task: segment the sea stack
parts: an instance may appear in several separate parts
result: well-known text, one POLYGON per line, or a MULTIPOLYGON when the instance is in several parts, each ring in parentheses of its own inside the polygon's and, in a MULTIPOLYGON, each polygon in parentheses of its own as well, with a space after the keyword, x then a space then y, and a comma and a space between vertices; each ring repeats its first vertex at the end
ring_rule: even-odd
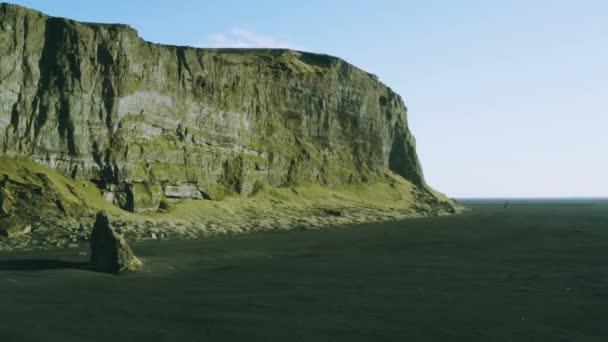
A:
POLYGON ((90 243, 91 249, 91 255, 90 264, 91 268, 97 271, 117 274, 127 271, 135 271, 142 268, 143 262, 135 256, 130 247, 123 236, 117 233, 112 228, 107 213, 103 212, 97 212, 96 219, 91 235, 90 243))

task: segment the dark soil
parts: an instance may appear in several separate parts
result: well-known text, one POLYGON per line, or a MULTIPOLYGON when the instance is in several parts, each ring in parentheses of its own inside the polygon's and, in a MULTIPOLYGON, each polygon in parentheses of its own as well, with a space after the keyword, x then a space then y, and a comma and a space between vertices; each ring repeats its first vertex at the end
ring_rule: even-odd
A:
POLYGON ((0 340, 5 341, 398 341, 608 341, 608 205, 591 203, 511 202, 507 209, 501 201, 472 204, 473 212, 456 216, 364 225, 322 230, 305 230, 282 233, 266 233, 185 241, 157 241, 134 244, 134 252, 146 260, 147 266, 142 272, 116 276, 87 270, 85 248, 45 251, 0 253, 0 340))

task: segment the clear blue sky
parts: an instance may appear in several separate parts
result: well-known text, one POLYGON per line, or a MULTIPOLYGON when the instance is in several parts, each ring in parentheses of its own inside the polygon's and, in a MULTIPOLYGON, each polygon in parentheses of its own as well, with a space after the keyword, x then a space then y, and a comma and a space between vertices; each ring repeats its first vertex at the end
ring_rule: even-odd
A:
POLYGON ((50 14, 85 21, 129 23, 145 40, 170 44, 204 46, 283 46, 336 55, 379 76, 381 80, 403 96, 409 109, 410 126, 418 141, 418 151, 427 180, 431 185, 453 197, 531 196, 608 196, 608 1, 578 0, 426 1, 388 0, 369 1, 311 0, 294 2, 282 0, 263 1, 123 0, 85 1, 81 0, 27 1, 11 1, 50 14))

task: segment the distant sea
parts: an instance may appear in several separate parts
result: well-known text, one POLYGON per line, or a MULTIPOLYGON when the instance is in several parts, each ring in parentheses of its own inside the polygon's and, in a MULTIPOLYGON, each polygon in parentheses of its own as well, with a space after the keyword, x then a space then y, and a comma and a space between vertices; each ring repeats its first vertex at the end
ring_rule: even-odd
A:
POLYGON ((608 197, 560 197, 558 198, 456 198, 456 200, 464 204, 473 205, 490 205, 503 204, 508 201, 510 205, 585 205, 604 204, 608 204, 608 197))

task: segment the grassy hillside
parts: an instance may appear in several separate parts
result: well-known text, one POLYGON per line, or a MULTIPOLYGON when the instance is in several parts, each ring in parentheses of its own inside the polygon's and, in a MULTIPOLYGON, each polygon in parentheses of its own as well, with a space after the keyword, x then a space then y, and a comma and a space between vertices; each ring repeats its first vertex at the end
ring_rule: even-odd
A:
POLYGON ((92 182, 69 179, 50 169, 23 157, 5 157, 0 157, 0 190, 10 212, 0 214, 0 248, 19 247, 40 247, 78 245, 86 242, 91 229, 95 211, 107 210, 116 226, 130 239, 145 239, 164 236, 194 237, 217 234, 236 233, 264 230, 286 230, 301 227, 321 227, 341 224, 358 223, 442 214, 437 210, 442 206, 435 197, 420 191, 408 181, 392 173, 387 173, 383 179, 371 184, 348 184, 332 187, 324 187, 317 184, 307 184, 291 187, 273 187, 258 183, 252 196, 246 197, 235 195, 226 197, 220 201, 190 200, 174 204, 164 198, 161 212, 136 214, 119 209, 104 199, 101 190, 92 182))

